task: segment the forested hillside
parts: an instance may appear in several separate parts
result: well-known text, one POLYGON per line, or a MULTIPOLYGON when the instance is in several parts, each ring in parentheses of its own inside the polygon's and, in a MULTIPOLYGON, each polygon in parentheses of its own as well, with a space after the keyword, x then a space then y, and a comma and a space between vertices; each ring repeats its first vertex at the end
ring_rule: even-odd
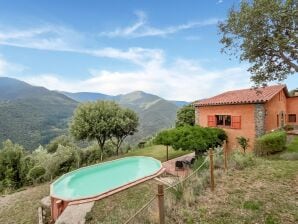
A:
POLYGON ((67 132, 67 123, 78 103, 62 94, 52 91, 50 91, 42 87, 38 87, 32 86, 24 82, 18 80, 7 78, 0 78, 0 142, 1 142, 9 138, 14 142, 24 145, 25 148, 32 149, 36 148, 40 144, 46 144, 52 138, 67 132))
POLYGON ((138 115, 140 119, 140 125, 136 134, 128 139, 129 144, 135 144, 153 135, 160 130, 173 126, 178 108, 174 103, 163 99, 157 96, 140 91, 136 91, 128 94, 114 96, 110 96, 98 93, 70 93, 51 91, 45 88, 41 87, 32 86, 24 82, 14 79, 1 77, 0 80, 0 142, 10 138, 14 142, 22 145, 26 148, 32 150, 41 145, 46 144, 55 137, 68 132, 68 123, 78 103, 75 99, 81 102, 99 100, 113 100, 123 106, 134 110, 138 115))

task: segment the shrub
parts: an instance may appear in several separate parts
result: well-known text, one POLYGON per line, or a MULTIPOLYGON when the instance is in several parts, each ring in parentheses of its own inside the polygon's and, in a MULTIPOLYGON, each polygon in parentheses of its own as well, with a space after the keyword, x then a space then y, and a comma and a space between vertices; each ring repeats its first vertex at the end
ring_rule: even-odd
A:
POLYGON ((256 140, 255 151, 256 154, 259 155, 266 155, 271 154, 282 151, 286 149, 286 135, 285 131, 274 131, 276 132, 269 133, 264 135, 260 137, 256 140))
POLYGON ((42 177, 46 172, 45 168, 39 165, 34 167, 29 171, 28 175, 28 179, 30 179, 34 182, 38 182, 40 181, 42 177))
POLYGON ((245 136, 239 136, 238 138, 237 136, 237 141, 239 145, 240 145, 244 152, 245 154, 247 147, 248 149, 249 143, 248 145, 249 139, 244 137, 245 136))
POLYGON ((247 153, 245 154, 239 151, 234 151, 231 156, 231 159, 233 163, 233 166, 237 169, 241 170, 247 167, 254 165, 255 163, 254 155, 251 153, 247 153))

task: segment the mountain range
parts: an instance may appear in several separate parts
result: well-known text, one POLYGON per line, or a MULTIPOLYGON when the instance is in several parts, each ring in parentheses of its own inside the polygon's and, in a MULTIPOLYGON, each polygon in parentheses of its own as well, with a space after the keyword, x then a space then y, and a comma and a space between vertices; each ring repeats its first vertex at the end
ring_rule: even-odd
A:
POLYGON ((99 93, 83 92, 75 93, 51 91, 43 87, 37 87, 16 79, 0 77, 0 142, 9 139, 24 146, 28 149, 33 149, 41 145, 46 144, 55 137, 68 132, 68 123, 72 116, 75 109, 79 103, 88 101, 103 100, 112 100, 135 111, 138 115, 140 119, 139 131, 128 140, 132 145, 154 134, 160 130, 174 125, 176 114, 179 106, 187 104, 187 102, 181 101, 168 101, 160 97, 140 91, 137 91, 122 95, 112 96, 99 93))

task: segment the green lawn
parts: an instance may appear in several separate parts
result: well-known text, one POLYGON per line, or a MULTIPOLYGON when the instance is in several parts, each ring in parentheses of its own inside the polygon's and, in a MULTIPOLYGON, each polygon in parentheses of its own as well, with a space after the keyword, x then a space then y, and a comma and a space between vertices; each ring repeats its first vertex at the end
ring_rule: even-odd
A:
MULTIPOLYGON (((193 188, 192 192, 184 192, 182 200, 171 200, 167 193, 165 197, 166 205, 166 217, 167 223, 181 223, 192 224, 197 223, 210 224, 221 224, 230 223, 241 224, 243 223, 284 224, 298 223, 298 216, 297 203, 298 165, 297 161, 273 160, 269 160, 265 158, 256 158, 255 165, 246 168, 242 170, 237 170, 229 166, 228 174, 222 173, 216 177, 216 188, 214 194, 210 191, 208 185, 206 189, 196 193, 197 189, 193 188)), ((122 223, 132 215, 156 193, 156 182, 150 181, 109 197, 97 202, 88 216, 87 224, 105 223, 109 223, 113 224, 122 223)), ((157 223, 157 206, 156 201, 131 223, 157 223)), ((188 185, 195 187, 195 185, 188 185)))
MULTIPOLYGON (((128 154, 124 154, 124 156, 149 156, 157 159, 163 162, 164 161, 166 161, 166 146, 158 145, 154 145, 141 149, 136 149, 127 153, 128 154)), ((187 154, 193 152, 191 151, 187 151, 175 150, 170 147, 169 148, 169 159, 171 159, 187 154)))
POLYGON ((294 138, 287 146, 287 151, 290 152, 298 152, 298 137, 294 138))

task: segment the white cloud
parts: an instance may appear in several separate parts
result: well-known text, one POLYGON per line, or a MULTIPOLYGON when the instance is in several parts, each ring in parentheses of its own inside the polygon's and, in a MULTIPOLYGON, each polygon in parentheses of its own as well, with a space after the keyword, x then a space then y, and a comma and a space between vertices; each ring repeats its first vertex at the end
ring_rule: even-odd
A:
POLYGON ((11 76, 17 73, 22 72, 25 68, 25 67, 20 65, 9 62, 3 57, 0 54, 0 76, 11 76))
POLYGON ((138 71, 118 72, 104 70, 90 69, 90 76, 83 80, 72 81, 63 79, 59 75, 51 74, 47 74, 31 77, 23 78, 23 80, 35 85, 41 85, 53 90, 62 90, 74 92, 80 91, 99 92, 114 95, 127 93, 132 91, 139 90, 158 95, 167 99, 184 100, 192 101, 198 99, 209 97, 220 92, 235 89, 249 87, 249 75, 244 68, 238 67, 220 70, 210 70, 203 68, 197 61, 182 59, 178 59, 170 66, 166 66, 162 63, 154 63, 150 62, 142 67, 138 71))
POLYGON ((108 31, 102 32, 101 31, 100 36, 114 37, 121 37, 134 38, 152 36, 159 36, 164 37, 170 34, 173 34, 183 30, 192 29, 194 28, 206 26, 213 25, 217 24, 219 20, 218 18, 213 18, 201 21, 196 21, 190 22, 183 24, 161 28, 154 27, 149 25, 145 12, 141 11, 138 11, 135 13, 137 17, 137 21, 133 24, 129 26, 125 27, 121 27, 117 28, 113 31, 108 31))
POLYGON ((22 30, 22 29, 15 30, 7 29, 0 31, 0 45, 4 45, 35 49, 44 50, 58 51, 69 52, 73 52, 81 54, 85 54, 97 57, 113 58, 114 59, 126 60, 138 65, 142 66, 149 61, 152 62, 162 61, 163 57, 163 52, 159 49, 151 49, 138 47, 134 47, 124 50, 113 48, 91 49, 83 47, 83 43, 86 37, 83 35, 73 30, 67 28, 61 27, 56 27, 48 25, 43 27, 22 30))
POLYGON ((216 4, 220 4, 223 3, 223 0, 218 0, 216 4))
POLYGON ((61 26, 44 24, 38 27, 28 28, 17 28, 5 27, 1 26, 0 37, 0 45, 12 46, 16 47, 36 49, 42 50, 59 51, 64 51, 81 53, 82 46, 84 43, 86 38, 83 34, 72 29, 61 26))

